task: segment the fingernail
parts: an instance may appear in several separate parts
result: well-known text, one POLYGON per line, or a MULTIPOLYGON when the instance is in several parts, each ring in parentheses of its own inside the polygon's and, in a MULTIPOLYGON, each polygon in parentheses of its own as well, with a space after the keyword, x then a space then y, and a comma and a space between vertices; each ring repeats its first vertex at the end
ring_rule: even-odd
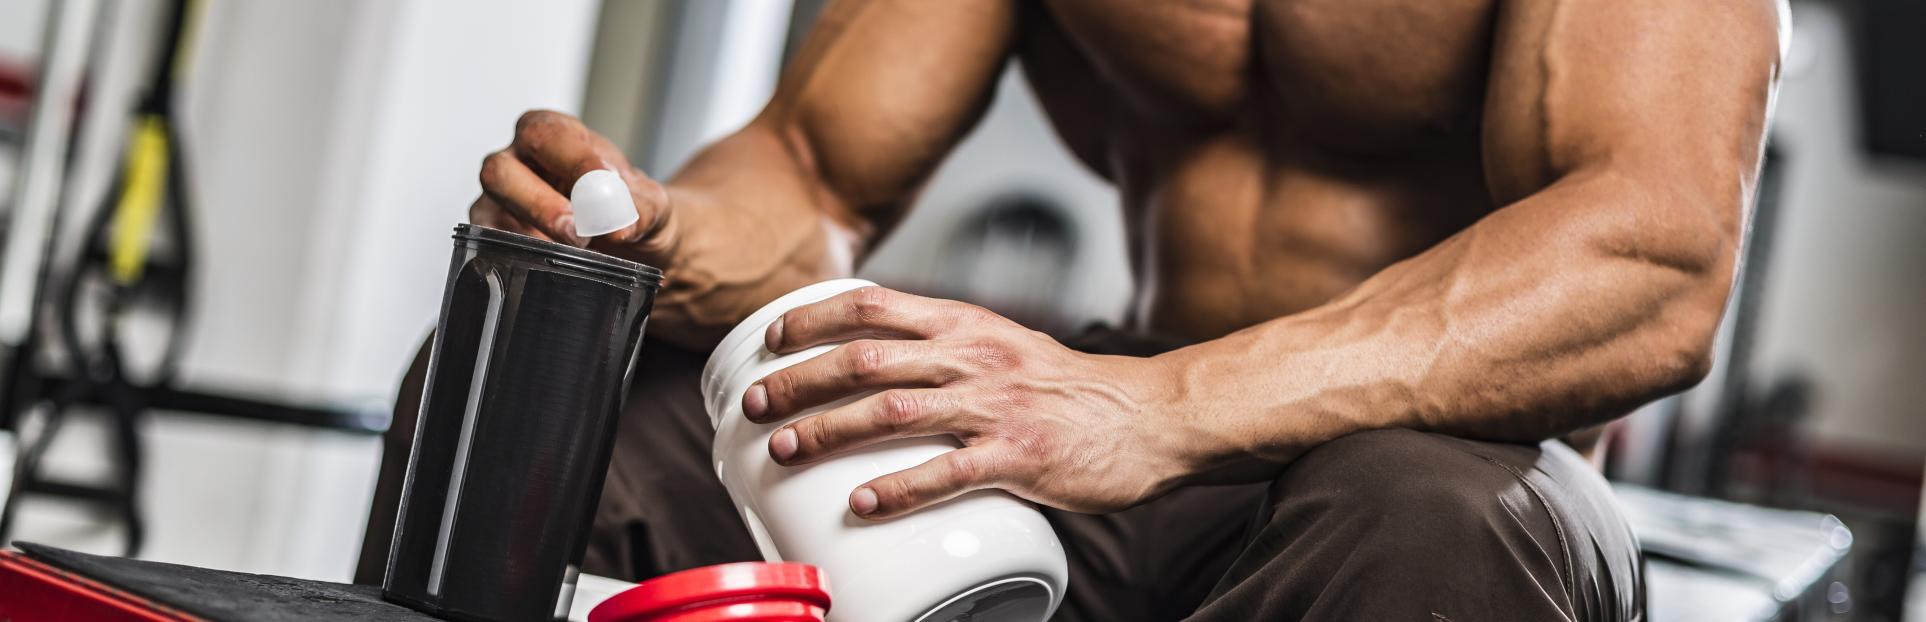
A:
POLYGON ((877 497, 872 489, 866 486, 857 489, 851 494, 850 503, 853 512, 859 516, 868 516, 876 511, 878 502, 877 497))
POLYGON ((743 398, 743 408, 745 417, 757 422, 767 412, 769 404, 767 391, 762 383, 756 383, 747 389, 743 398))
POLYGON ((779 348, 782 342, 785 320, 784 316, 778 316, 768 329, 765 336, 765 346, 769 351, 774 352, 779 348))
POLYGON ((568 213, 555 218, 550 228, 562 237, 557 241, 580 247, 584 242, 576 233, 573 217, 568 213))
POLYGON ((798 440, 796 432, 790 427, 785 426, 777 431, 772 437, 770 444, 771 455, 779 462, 786 462, 795 454, 798 446, 798 440))

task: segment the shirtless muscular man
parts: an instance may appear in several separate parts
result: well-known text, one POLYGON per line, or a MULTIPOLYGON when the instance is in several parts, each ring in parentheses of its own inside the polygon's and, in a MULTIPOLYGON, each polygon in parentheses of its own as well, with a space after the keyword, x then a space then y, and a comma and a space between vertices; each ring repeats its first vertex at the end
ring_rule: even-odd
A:
MULTIPOLYGON (((1699 381, 1733 280, 1787 33, 1785 6, 1770 0, 875 0, 832 2, 787 67, 761 115, 662 182, 631 166, 611 144, 565 114, 535 111, 520 119, 511 145, 485 159, 474 222, 635 258, 667 270, 642 361, 592 542, 588 570, 632 577, 758 556, 706 464, 710 435, 694 380, 708 346, 750 311, 797 286, 846 274, 902 218, 933 169, 982 116, 1007 61, 1016 61, 1070 153, 1120 190, 1137 282, 1137 306, 1124 332, 1059 341, 966 303, 865 288, 790 312, 765 335, 777 352, 848 340, 835 351, 767 378, 744 396, 745 413, 766 421, 869 388, 887 391, 779 430, 768 449, 780 463, 804 464, 886 438, 953 434, 965 448, 849 492, 854 515, 885 520, 978 488, 1000 488, 1043 505, 1070 553, 1072 587, 1060 620, 1627 620, 1640 618, 1644 598, 1635 544, 1602 479, 1560 439, 1699 381), (637 226, 592 240, 575 239, 565 190, 579 174, 598 167, 623 172, 641 213, 637 226), (1185 345, 1167 350, 1133 335, 1156 335, 1185 345)), ((399 403, 414 404, 419 365, 399 403)))

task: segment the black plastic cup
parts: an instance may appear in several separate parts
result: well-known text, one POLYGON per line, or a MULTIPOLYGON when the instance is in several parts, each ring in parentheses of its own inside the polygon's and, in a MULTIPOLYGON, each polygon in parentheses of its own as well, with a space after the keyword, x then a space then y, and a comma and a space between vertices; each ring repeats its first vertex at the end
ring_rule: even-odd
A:
POLYGON ((594 252, 465 223, 455 228, 455 245, 383 586, 384 598, 444 618, 488 621, 564 619, 613 448, 614 433, 660 274, 658 269, 594 252))

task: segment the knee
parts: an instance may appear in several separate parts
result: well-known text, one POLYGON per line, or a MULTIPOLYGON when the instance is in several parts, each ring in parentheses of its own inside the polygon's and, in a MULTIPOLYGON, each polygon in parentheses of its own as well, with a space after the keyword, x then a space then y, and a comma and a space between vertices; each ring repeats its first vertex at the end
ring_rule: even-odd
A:
POLYGON ((1377 519, 1392 516, 1420 517, 1435 526, 1467 526, 1486 522, 1487 515, 1521 492, 1521 480, 1501 465, 1473 451, 1474 443, 1446 436, 1408 430, 1381 430, 1354 434, 1331 442, 1310 451, 1293 464, 1273 486, 1273 498, 1284 500, 1303 495, 1330 498, 1327 508, 1345 515, 1377 519))
POLYGON ((1416 613, 1456 619, 1570 619, 1571 556, 1550 510, 1523 473, 1536 448, 1484 443, 1406 430, 1364 432, 1336 440, 1305 454, 1272 484, 1271 514, 1240 562, 1247 578, 1261 571, 1300 577, 1320 589, 1284 596, 1299 599, 1305 609, 1323 608, 1339 619, 1391 619, 1416 613), (1380 586, 1361 599, 1326 586, 1380 586))

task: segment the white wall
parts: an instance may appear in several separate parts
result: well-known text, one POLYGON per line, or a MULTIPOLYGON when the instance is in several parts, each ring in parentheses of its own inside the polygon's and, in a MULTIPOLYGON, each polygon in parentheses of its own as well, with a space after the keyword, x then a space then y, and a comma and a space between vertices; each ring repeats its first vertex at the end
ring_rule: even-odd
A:
POLYGON ((666 121, 655 128, 651 149, 636 164, 663 174, 678 169, 702 147, 739 129, 759 113, 773 92, 779 74, 783 45, 794 4, 792 0, 699 0, 682 3, 673 27, 677 35, 670 53, 672 63, 660 92, 666 121))
POLYGON ((0 59, 22 62, 38 57, 45 11, 52 0, 9 0, 0 3, 0 59))
POLYGON ((1926 184, 1926 163, 1874 159, 1859 148, 1858 90, 1851 62, 1855 44, 1839 5, 1827 0, 1794 3, 1794 46, 1779 100, 1773 136, 1786 155, 1783 210, 1762 312, 1755 387, 1779 374, 1806 374, 1818 388, 1809 427, 1824 437, 1881 445, 1926 449, 1926 316, 1926 184))
MULTIPOLYGON (((450 248, 449 232, 478 192, 474 176, 484 154, 507 143, 516 116, 529 107, 576 109, 597 2, 589 0, 532 3, 509 0, 212 0, 206 3, 185 121, 196 185, 200 269, 193 290, 197 318, 183 374, 187 384, 239 387, 287 398, 386 401, 408 357, 434 322, 450 248)), ((373 438, 175 415, 150 421, 147 508, 151 519, 148 557, 199 565, 343 580, 352 570, 379 451, 373 438)), ((16 536, 113 551, 111 534, 82 528, 93 517, 39 502, 16 536)), ((54 458, 72 471, 97 468, 100 446, 83 425, 54 458)), ((154 1, 125 0, 123 24, 151 24, 154 1)), ((120 133, 103 131, 109 145, 120 133)))

